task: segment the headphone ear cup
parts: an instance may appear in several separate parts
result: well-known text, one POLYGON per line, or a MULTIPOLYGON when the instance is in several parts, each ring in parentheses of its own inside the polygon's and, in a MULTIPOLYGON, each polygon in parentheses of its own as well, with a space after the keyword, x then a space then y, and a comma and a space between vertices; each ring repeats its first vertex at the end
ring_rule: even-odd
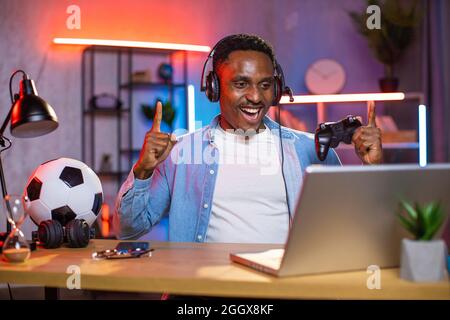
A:
POLYGON ((62 226, 60 222, 56 220, 46 220, 41 222, 38 228, 38 236, 39 240, 44 247, 48 249, 61 247, 64 239, 64 231, 62 226))
POLYGON ((277 106, 279 103, 281 99, 282 95, 282 83, 281 79, 277 76, 275 76, 274 79, 274 99, 272 103, 272 106, 277 106))
POLYGON ((208 99, 212 102, 216 102, 219 101, 220 95, 219 80, 215 72, 211 71, 207 76, 206 81, 206 95, 208 99))
POLYGON ((88 223, 82 219, 74 219, 66 224, 66 234, 69 247, 76 248, 80 248, 85 247, 88 245, 90 238, 90 232, 88 223))

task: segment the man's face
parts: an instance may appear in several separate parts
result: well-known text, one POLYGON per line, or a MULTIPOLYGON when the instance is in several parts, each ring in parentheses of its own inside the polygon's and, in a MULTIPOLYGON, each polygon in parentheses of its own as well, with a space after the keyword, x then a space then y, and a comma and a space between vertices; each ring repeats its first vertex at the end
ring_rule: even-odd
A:
POLYGON ((265 53, 249 50, 240 50, 231 52, 228 57, 219 67, 217 71, 220 82, 220 99, 221 117, 220 124, 224 130, 230 129, 256 130, 264 127, 262 121, 273 101, 274 92, 273 77, 274 71, 272 61, 265 53))

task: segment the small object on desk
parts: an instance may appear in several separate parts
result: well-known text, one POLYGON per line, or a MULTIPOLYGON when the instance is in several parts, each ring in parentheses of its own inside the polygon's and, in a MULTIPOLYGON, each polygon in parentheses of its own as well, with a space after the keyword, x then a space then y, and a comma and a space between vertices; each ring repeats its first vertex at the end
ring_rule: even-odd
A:
MULTIPOLYGON (((8 235, 8 233, 6 232, 0 232, 0 253, 2 253, 3 249, 4 242, 6 239, 8 235)), ((34 239, 32 240, 27 240, 28 243, 31 251, 35 251, 37 247, 37 244, 35 240, 34 239)))
POLYGON ((114 249, 109 249, 101 251, 95 252, 92 254, 92 258, 96 260, 109 259, 137 258, 147 256, 151 256, 151 251, 154 250, 150 246, 149 242, 122 241, 118 243, 114 249))
POLYGON ((134 258, 147 257, 151 257, 151 252, 155 249, 151 248, 153 249, 142 250, 128 251, 122 251, 115 249, 109 249, 101 251, 97 251, 92 254, 92 259, 96 260, 113 259, 123 259, 134 258))
POLYGON ((419 282, 431 282, 448 281, 448 276, 445 264, 448 263, 448 259, 445 254, 447 250, 444 240, 422 241, 415 241, 408 239, 403 239, 402 241, 400 265, 400 278, 410 281, 419 282))
POLYGON ((126 252, 141 251, 150 249, 150 245, 149 242, 142 241, 138 242, 132 241, 121 241, 116 245, 115 249, 121 252, 126 252))
POLYGON ((446 266, 448 258, 448 249, 444 239, 438 239, 438 232, 446 220, 446 212, 440 200, 421 204, 416 199, 412 201, 401 200, 401 210, 397 215, 400 223, 414 238, 414 240, 404 238, 401 245, 400 276, 403 279, 418 282, 437 282, 447 280, 448 276, 446 266))
POLYGON ((11 248, 9 248, 2 251, 4 258, 9 262, 16 263, 23 262, 29 258, 31 254, 31 250, 28 248, 21 248, 17 249, 11 248))
POLYGON ((24 221, 27 215, 27 209, 29 208, 30 200, 28 197, 20 195, 13 195, 7 194, 4 198, 2 204, 2 211, 7 213, 8 221, 12 227, 12 229, 4 241, 2 248, 2 254, 6 261, 14 263, 23 262, 29 258, 31 254, 31 250, 28 242, 20 228, 24 221))

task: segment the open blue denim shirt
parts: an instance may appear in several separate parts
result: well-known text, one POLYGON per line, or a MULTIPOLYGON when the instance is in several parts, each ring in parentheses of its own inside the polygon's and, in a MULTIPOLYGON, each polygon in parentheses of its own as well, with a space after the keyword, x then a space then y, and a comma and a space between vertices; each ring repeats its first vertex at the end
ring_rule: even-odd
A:
MULTIPOLYGON (((155 169, 151 177, 144 180, 136 179, 132 170, 121 187, 117 196, 114 217, 115 230, 119 239, 135 239, 145 234, 166 215, 169 214, 169 240, 179 242, 204 242, 208 228, 218 168, 218 150, 214 143, 214 132, 218 125, 220 115, 217 115, 209 125, 189 134, 179 137, 177 143, 172 150, 170 155, 155 169)), ((281 134, 283 141, 285 182, 289 200, 288 205, 291 213, 295 213, 296 203, 302 184, 304 171, 307 166, 314 164, 340 165, 340 161, 334 150, 330 150, 327 158, 323 163, 316 157, 314 138, 312 134, 281 127, 281 134)), ((279 125, 266 116, 263 121, 267 128, 273 132, 280 157, 279 125)))

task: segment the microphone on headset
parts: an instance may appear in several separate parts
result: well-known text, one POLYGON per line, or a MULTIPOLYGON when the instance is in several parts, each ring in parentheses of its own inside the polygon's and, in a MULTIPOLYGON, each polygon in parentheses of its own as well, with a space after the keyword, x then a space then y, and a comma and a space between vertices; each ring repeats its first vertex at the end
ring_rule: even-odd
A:
POLYGON ((283 93, 284 95, 288 95, 289 96, 289 100, 291 103, 294 102, 294 98, 292 89, 288 86, 285 86, 283 93))

